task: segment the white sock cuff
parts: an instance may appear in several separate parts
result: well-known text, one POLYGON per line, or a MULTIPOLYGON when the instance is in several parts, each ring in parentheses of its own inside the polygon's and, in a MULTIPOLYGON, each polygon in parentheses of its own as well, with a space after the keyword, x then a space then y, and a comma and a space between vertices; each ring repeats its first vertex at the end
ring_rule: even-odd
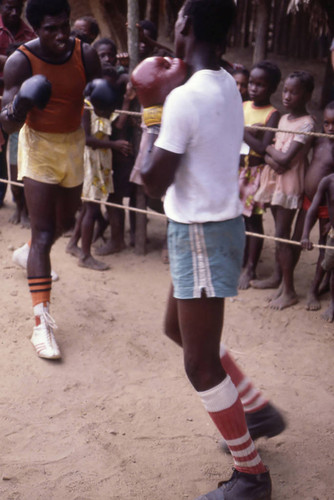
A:
POLYGON ((198 392, 198 393, 205 408, 208 412, 216 412, 224 410, 230 408, 235 402, 238 398, 238 394, 237 390, 230 377, 227 375, 225 379, 219 384, 205 391, 198 392))
POLYGON ((34 315, 35 316, 42 316, 44 312, 49 312, 49 302, 46 303, 46 305, 45 307, 43 302, 41 302, 33 307, 34 315))

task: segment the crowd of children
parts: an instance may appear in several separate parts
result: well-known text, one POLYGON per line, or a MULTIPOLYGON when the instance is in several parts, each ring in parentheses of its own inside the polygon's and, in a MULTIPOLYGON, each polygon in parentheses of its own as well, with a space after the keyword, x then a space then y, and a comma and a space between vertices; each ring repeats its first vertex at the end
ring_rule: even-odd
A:
MULTIPOLYGON (((240 196, 243 203, 245 226, 250 233, 263 234, 262 213, 269 207, 274 219, 276 237, 302 243, 299 245, 276 241, 274 270, 271 276, 263 280, 256 279, 256 268, 262 248, 262 239, 253 236, 248 238, 244 259, 244 268, 239 281, 239 289, 245 289, 250 286, 261 289, 278 288, 268 300, 271 308, 281 310, 298 302, 298 298, 294 284, 294 270, 298 262, 302 248, 312 249, 309 239, 310 230, 319 218, 319 245, 333 245, 333 235, 334 219, 333 215, 334 141, 330 136, 334 136, 334 102, 330 102, 324 109, 323 132, 329 137, 318 137, 311 134, 316 128, 315 120, 306 109, 314 88, 314 77, 306 71, 294 71, 285 78, 282 93, 282 103, 287 113, 280 116, 270 104, 270 97, 275 91, 280 80, 279 68, 274 73, 271 62, 264 61, 255 65, 250 71, 247 88, 249 100, 245 100, 245 72, 237 71, 233 73, 243 100, 245 124, 244 140, 240 157, 240 196), (275 127, 278 121, 277 132, 270 136, 262 127, 275 127), (248 125, 255 125, 254 129, 249 129, 248 125)), ((330 304, 323 316, 327 321, 334 322, 334 278, 333 249, 320 250, 315 276, 309 292, 306 309, 315 310, 320 308, 319 295, 330 288, 330 304)))
MULTIPOLYGON (((334 102, 329 103, 324 110, 323 130, 329 137, 315 137, 308 133, 316 130, 315 120, 306 109, 314 87, 313 75, 305 71, 294 71, 285 78, 282 93, 282 104, 287 113, 281 115, 270 102, 281 80, 281 72, 277 65, 269 61, 260 61, 249 70, 240 66, 229 68, 236 82, 243 101, 245 126, 244 139, 240 153, 239 185, 246 231, 256 236, 247 236, 243 269, 239 282, 240 290, 252 287, 260 289, 277 288, 269 299, 269 307, 280 310, 297 303, 298 297, 294 284, 294 273, 302 248, 312 249, 308 234, 318 218, 319 221, 319 243, 333 245, 334 227, 334 142, 329 136, 334 136, 334 102), (276 237, 302 242, 300 246, 277 241, 275 248, 275 258, 272 275, 265 279, 257 279, 256 271, 264 240, 255 234, 263 235, 263 215, 270 208, 274 221, 276 237), (276 134, 270 128, 278 128, 276 134)), ((125 249, 124 228, 124 210, 109 206, 103 215, 99 204, 93 201, 107 200, 121 205, 124 197, 129 197, 131 207, 136 205, 135 194, 139 184, 135 160, 140 161, 140 150, 133 138, 138 132, 139 122, 128 116, 104 110, 98 115, 92 111, 89 100, 82 119, 86 136, 84 197, 92 200, 83 202, 66 251, 78 258, 79 265, 96 270, 109 269, 107 264, 94 258, 91 253, 92 244, 110 224, 110 238, 94 250, 97 255, 107 255, 125 249), (81 247, 77 246, 81 237, 81 247)), ((129 110, 135 94, 130 84, 124 54, 117 58, 117 47, 111 39, 101 37, 94 45, 100 60, 104 78, 108 80, 115 93, 115 108, 129 110)), ((320 308, 319 295, 330 288, 331 292, 330 305, 323 317, 328 321, 334 321, 334 276, 333 251, 320 249, 315 276, 310 288, 306 308, 313 311, 320 308)), ((143 20, 139 25, 141 59, 167 49, 156 42, 156 34, 153 24, 143 20)), ((94 18, 84 17, 73 23, 73 34, 91 45, 100 32, 94 18)), ((135 218, 133 213, 130 217, 132 246, 134 244, 135 218)))

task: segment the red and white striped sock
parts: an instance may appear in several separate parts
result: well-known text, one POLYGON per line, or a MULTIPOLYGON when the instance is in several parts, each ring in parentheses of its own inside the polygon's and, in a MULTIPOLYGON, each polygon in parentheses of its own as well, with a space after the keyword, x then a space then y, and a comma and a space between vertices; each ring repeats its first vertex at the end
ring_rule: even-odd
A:
POLYGON ((225 371, 231 378, 238 391, 245 413, 250 413, 258 411, 268 404, 268 400, 264 398, 260 390, 254 386, 250 379, 249 380, 240 369, 223 344, 220 344, 220 353, 221 363, 225 371))
POLYGON ((247 427, 243 408, 235 386, 228 375, 220 384, 208 390, 204 391, 198 393, 207 411, 225 440, 231 452, 234 462, 235 467, 238 471, 250 474, 259 474, 267 471, 259 455, 251 438, 247 427))

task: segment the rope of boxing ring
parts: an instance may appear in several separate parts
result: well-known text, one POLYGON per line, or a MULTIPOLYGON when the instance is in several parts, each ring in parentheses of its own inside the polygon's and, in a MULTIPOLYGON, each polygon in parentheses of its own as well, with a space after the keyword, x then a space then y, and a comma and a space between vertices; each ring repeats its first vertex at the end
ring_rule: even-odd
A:
MULTIPOLYGON (((87 202, 96 203, 100 205, 113 207, 146 215, 151 215, 167 219, 166 215, 156 212, 118 204, 84 197, 80 197, 82 201, 87 202)), ((334 135, 316 132, 308 132, 285 130, 266 126, 248 125, 244 128, 257 129, 255 130, 277 132, 299 134, 314 137, 328 138, 334 141, 334 135)), ((301 243, 298 241, 287 239, 256 233, 245 231, 246 236, 250 236, 270 240, 281 243, 289 244, 297 246, 301 246, 301 243)), ((23 183, 12 181, 10 177, 10 170, 7 163, 7 168, 8 180, 4 179, 0 179, 0 182, 21 187, 23 183)), ((119 110, 115 110, 115 113, 120 114, 126 114, 130 116, 141 118, 142 114, 141 112, 119 110)), ((317 244, 313 243, 313 248, 326 249, 333 249, 332 246, 317 244)))

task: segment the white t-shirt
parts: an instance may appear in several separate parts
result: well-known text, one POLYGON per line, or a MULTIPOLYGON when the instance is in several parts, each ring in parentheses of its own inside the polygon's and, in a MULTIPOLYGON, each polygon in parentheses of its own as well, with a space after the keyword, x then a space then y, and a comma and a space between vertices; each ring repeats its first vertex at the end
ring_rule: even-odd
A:
POLYGON ((242 207, 239 197, 238 172, 240 150, 244 127, 242 101, 233 77, 223 69, 218 71, 208 70, 199 70, 183 85, 173 90, 168 96, 164 106, 160 133, 155 145, 168 151, 184 155, 180 166, 177 171, 173 184, 167 190, 164 203, 165 212, 168 218, 181 223, 198 223, 234 219, 242 213, 242 207))

